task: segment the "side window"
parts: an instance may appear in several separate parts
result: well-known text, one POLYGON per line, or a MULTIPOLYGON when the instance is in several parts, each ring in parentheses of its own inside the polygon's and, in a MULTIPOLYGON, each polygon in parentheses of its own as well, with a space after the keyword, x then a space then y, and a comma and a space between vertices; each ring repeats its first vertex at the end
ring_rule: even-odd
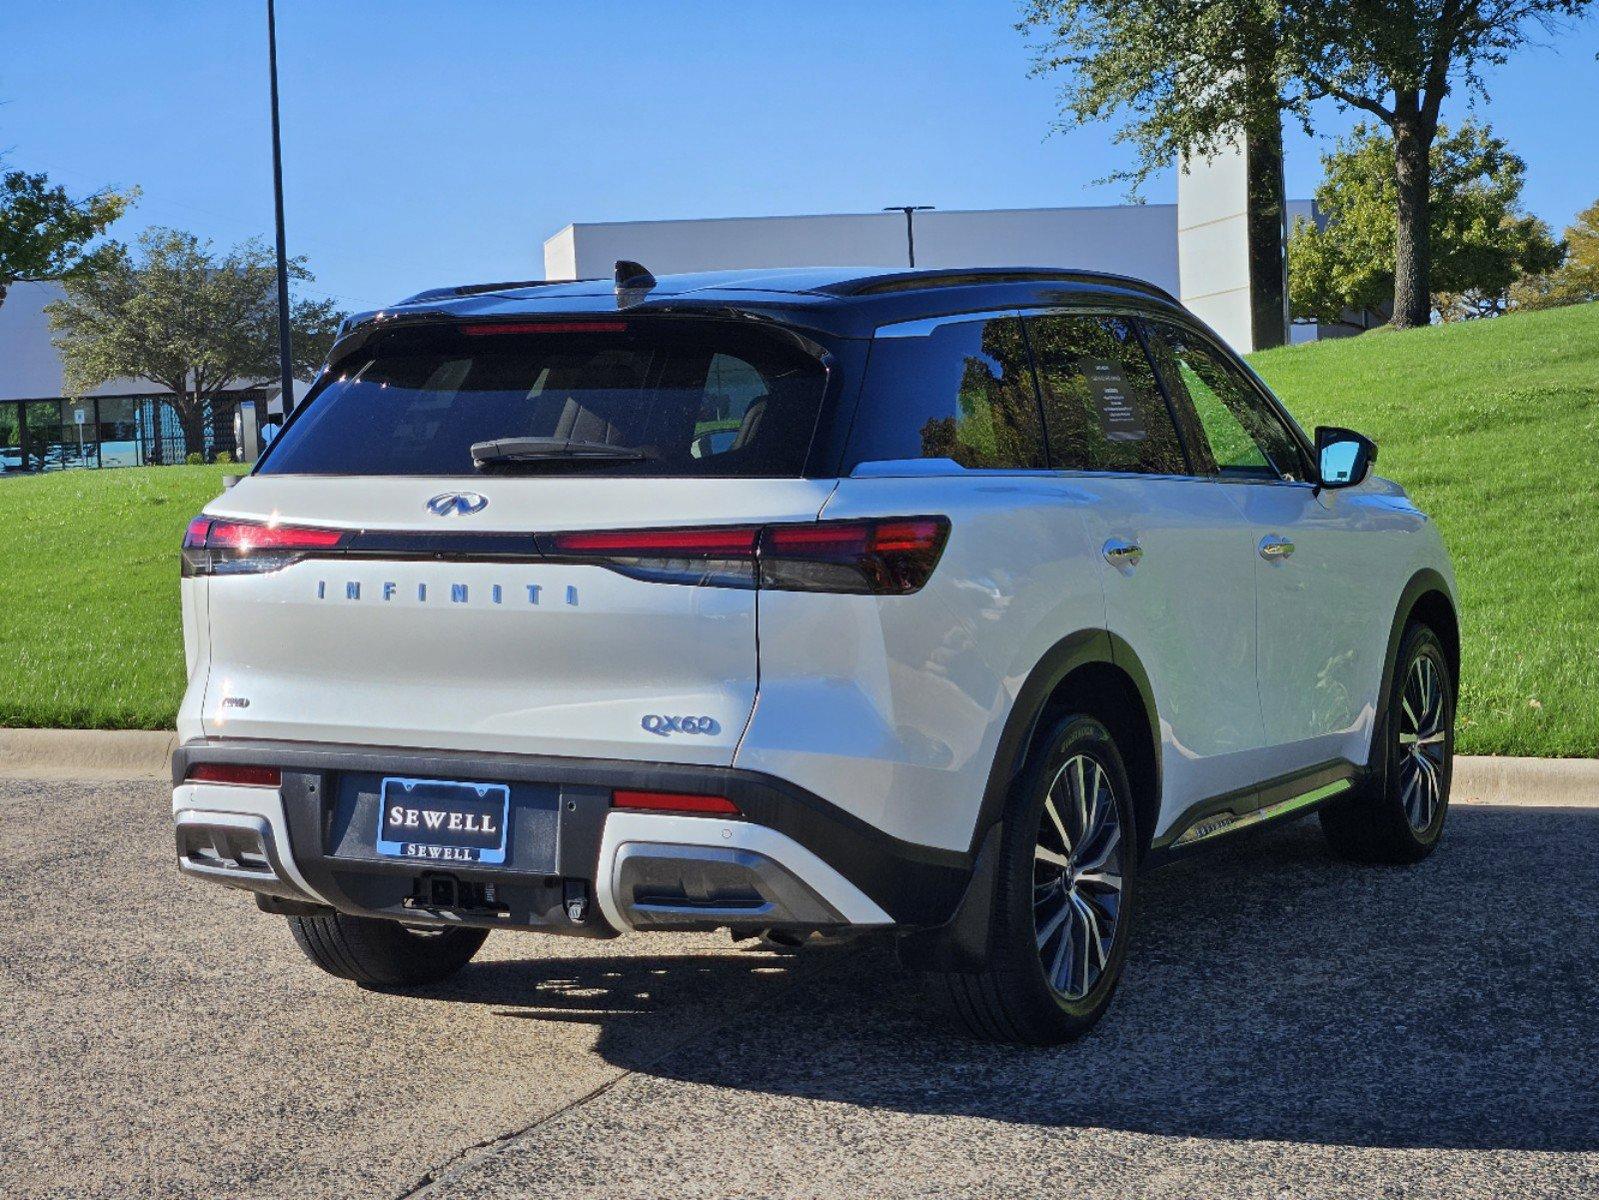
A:
POLYGON ((844 470, 862 462, 915 458, 947 458, 973 469, 1042 469, 1047 465, 1040 417, 1019 318, 1007 317, 958 321, 940 325, 924 336, 878 336, 872 342, 864 384, 844 470))
POLYGON ((1201 339, 1178 326, 1158 322, 1151 325, 1151 339, 1166 382, 1175 402, 1191 404, 1218 473, 1224 477, 1304 479, 1303 458, 1291 433, 1239 369, 1201 339))
POLYGON ((1170 474, 1190 473, 1183 447, 1149 361, 1128 320, 1082 313, 1028 317, 1028 331, 1038 372, 1052 466, 1063 469, 1170 474))

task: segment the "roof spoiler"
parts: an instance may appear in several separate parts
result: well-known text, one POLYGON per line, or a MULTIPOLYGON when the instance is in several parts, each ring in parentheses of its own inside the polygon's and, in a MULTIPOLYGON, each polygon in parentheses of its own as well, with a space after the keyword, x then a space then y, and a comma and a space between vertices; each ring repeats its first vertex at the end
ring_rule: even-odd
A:
POLYGON ((399 306, 430 301, 456 298, 485 293, 533 288, 563 283, 580 282, 576 280, 536 280, 532 281, 514 281, 468 284, 428 289, 395 302, 395 306, 399 306))

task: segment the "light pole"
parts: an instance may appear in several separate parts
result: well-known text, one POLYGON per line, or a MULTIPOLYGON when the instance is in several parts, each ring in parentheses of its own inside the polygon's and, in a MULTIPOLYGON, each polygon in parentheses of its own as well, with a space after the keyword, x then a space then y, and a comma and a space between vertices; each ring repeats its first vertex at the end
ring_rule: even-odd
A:
POLYGON ((282 173, 274 0, 267 0, 272 147, 276 234, 279 349, 283 412, 286 418, 293 407, 293 374, 282 173))
POLYGON ((897 206, 885 206, 882 212, 896 211, 905 213, 906 225, 908 266, 915 268, 914 226, 913 221, 915 212, 931 210, 936 206, 928 205, 901 205, 897 206))

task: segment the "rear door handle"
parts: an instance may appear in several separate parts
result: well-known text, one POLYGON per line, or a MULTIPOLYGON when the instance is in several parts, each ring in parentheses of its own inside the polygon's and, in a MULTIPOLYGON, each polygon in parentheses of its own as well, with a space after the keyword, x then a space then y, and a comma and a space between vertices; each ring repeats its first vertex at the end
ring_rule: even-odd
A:
POLYGON ((1282 561, 1291 556, 1295 550, 1294 542, 1286 538, 1276 535, 1267 535, 1260 540, 1258 551, 1261 557, 1269 561, 1282 561))
POLYGON ((1141 546, 1134 542, 1119 538, 1110 538, 1103 546, 1102 553, 1107 562, 1116 567, 1136 567, 1144 554, 1141 546))

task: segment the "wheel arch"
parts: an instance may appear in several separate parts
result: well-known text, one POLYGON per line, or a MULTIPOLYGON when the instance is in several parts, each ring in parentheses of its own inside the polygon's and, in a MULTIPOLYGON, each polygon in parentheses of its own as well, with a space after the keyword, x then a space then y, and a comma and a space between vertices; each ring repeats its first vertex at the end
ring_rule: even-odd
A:
POLYGON ((1136 652, 1125 640, 1106 630, 1083 630, 1062 639, 1040 658, 1019 690, 1002 731, 972 836, 971 851, 975 856, 990 829, 1001 820, 1010 789, 1052 718, 1070 712, 1084 712, 1106 723, 1122 753, 1134 792, 1135 815, 1141 855, 1148 846, 1159 810, 1162 785, 1159 722, 1150 678, 1136 652))
POLYGON ((1459 622, 1451 587, 1442 574, 1430 567, 1415 572, 1402 590, 1394 615, 1387 642, 1380 685, 1375 701, 1378 717, 1373 729, 1364 775, 1368 783, 1379 780, 1383 769, 1379 756, 1382 743, 1387 702, 1398 666, 1398 658, 1405 631, 1413 621, 1422 620, 1436 633, 1442 643, 1455 692, 1458 697, 1461 660, 1459 622))
POLYGON ((900 960, 912 969, 972 970, 986 960, 992 922, 1003 815, 1014 783, 1053 716, 1081 711, 1106 723, 1121 750, 1134 793, 1134 814, 1140 857, 1147 851, 1160 806, 1161 784, 1159 720, 1148 675, 1130 644, 1104 629, 1080 630, 1055 643, 1036 663, 1019 690, 1003 727, 970 842, 973 867, 970 881, 950 920, 940 927, 913 932, 899 938, 900 960))
POLYGON ((1458 614, 1451 588, 1441 573, 1431 568, 1424 568, 1414 573, 1401 592, 1388 639, 1379 699, 1389 694, 1405 629, 1414 621, 1419 620, 1431 627, 1442 642, 1457 696, 1461 669, 1461 647, 1458 614))

